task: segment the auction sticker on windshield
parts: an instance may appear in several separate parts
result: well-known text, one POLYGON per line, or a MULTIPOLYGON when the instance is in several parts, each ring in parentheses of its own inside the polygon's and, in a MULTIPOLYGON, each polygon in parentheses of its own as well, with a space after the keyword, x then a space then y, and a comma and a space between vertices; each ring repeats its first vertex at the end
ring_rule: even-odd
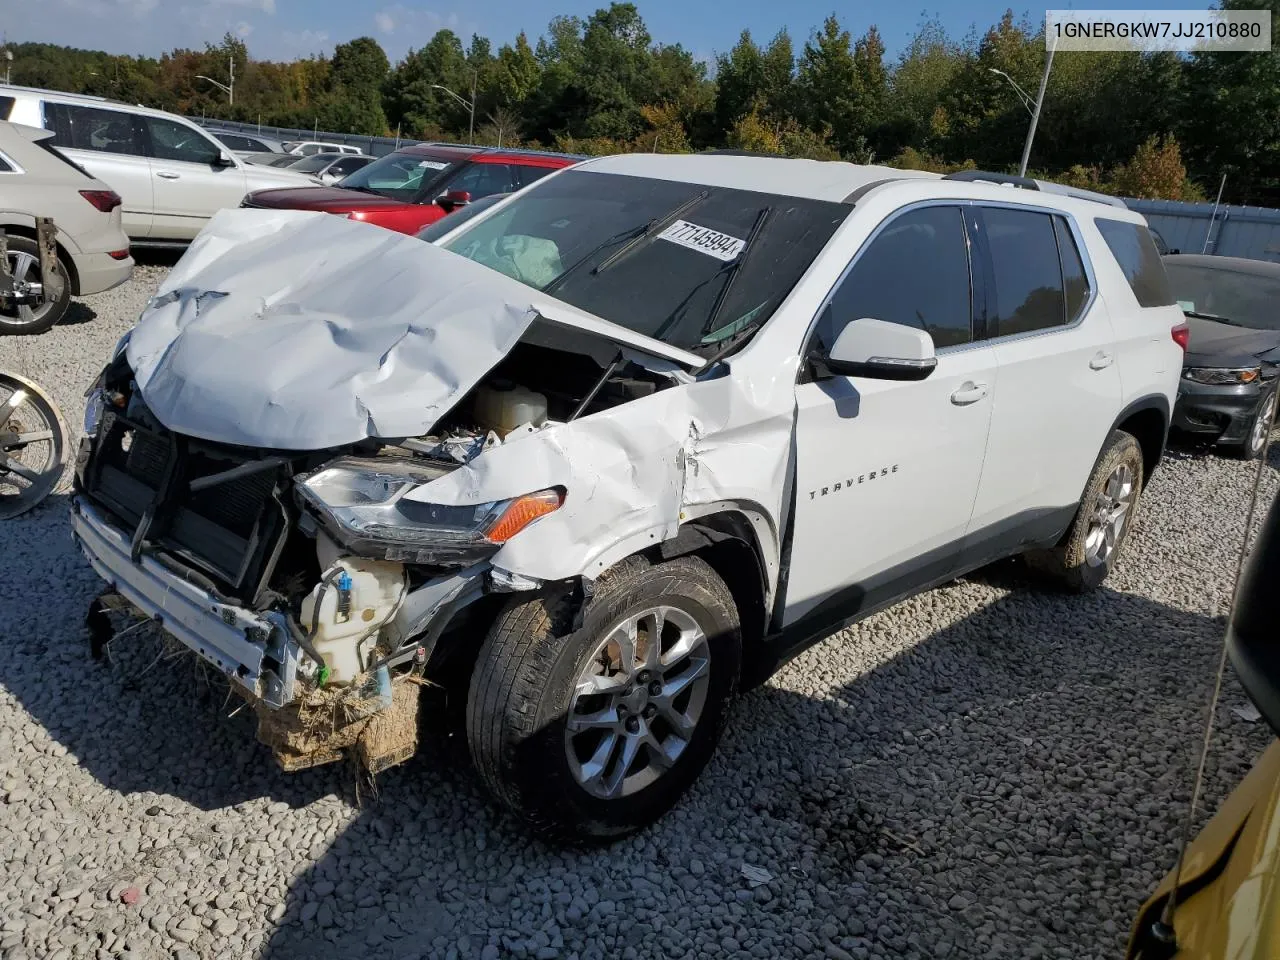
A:
POLYGON ((428 160, 422 160, 417 164, 418 168, 424 168, 436 170, 441 170, 446 168, 448 164, 444 162, 428 160))
POLYGON ((745 241, 727 234, 683 220, 676 220, 658 235, 658 238, 690 248, 724 261, 734 260, 745 247, 745 241))

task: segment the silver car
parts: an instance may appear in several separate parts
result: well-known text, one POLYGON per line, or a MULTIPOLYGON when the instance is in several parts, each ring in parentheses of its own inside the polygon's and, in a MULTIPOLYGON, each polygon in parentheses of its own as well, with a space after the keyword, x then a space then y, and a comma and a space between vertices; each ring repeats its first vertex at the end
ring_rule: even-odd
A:
POLYGON ((92 177, 45 145, 53 136, 48 131, 0 121, 0 227, 6 235, 9 265, 18 292, 26 296, 42 292, 51 285, 57 293, 42 302, 0 305, 0 333, 41 333, 56 324, 66 313, 73 295, 88 295, 109 289, 129 279, 133 266, 128 239, 121 225, 121 197, 105 183, 92 177), (51 278, 41 274, 35 231, 37 217, 51 217, 57 229, 59 277, 51 278))

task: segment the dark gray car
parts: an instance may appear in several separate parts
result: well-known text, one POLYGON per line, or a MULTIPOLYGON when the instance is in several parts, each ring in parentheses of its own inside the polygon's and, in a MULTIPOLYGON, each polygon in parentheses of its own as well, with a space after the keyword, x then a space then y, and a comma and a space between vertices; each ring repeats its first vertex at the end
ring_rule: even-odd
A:
POLYGON ((1280 357, 1280 264, 1246 259, 1200 255, 1171 255, 1163 258, 1172 291, 1186 314, 1191 334, 1172 423, 1174 429, 1217 442, 1227 451, 1248 459, 1260 455, 1276 400, 1276 379, 1280 357))

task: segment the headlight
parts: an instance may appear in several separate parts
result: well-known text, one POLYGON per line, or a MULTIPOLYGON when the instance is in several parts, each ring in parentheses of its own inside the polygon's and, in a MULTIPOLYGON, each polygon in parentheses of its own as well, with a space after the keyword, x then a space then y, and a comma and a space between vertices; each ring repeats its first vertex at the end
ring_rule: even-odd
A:
POLYGON ((91 438, 96 436, 105 405, 104 393, 99 384, 95 384, 88 395, 83 418, 83 430, 84 436, 91 438))
POLYGON ((558 509, 565 499, 560 489, 543 490, 512 499, 467 506, 433 504, 404 499, 408 492, 447 473, 448 469, 412 460, 341 458, 306 479, 295 488, 302 504, 317 514, 327 530, 349 550, 372 558, 421 563, 471 563, 492 553, 535 520, 558 509))
POLYGON ((1183 374, 1184 379, 1207 385, 1234 385, 1254 383, 1260 379, 1261 372, 1259 367, 1229 369, 1223 368, 1187 368, 1183 374))

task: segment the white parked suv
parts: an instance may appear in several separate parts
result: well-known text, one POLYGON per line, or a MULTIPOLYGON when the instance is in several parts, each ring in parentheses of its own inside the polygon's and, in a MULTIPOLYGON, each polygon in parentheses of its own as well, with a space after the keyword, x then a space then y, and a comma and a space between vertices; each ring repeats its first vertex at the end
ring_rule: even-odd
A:
POLYGON ((0 305, 0 334, 38 334, 59 323, 69 307, 72 296, 100 293, 129 279, 134 264, 121 223, 121 198, 102 181, 96 180, 48 146, 49 131, 0 121, 0 230, 5 232, 10 274, 23 301, 0 305), (57 277, 51 278, 42 273, 37 238, 37 219, 52 218, 56 229, 57 277))
POLYGON ((237 207, 248 192, 264 188, 315 185, 321 181, 297 173, 247 164, 190 120, 163 111, 92 97, 36 89, 0 85, 0 118, 53 131, 55 147, 119 193, 123 200, 122 220, 126 231, 135 245, 166 245, 189 242, 219 209, 237 207))
POLYGON ((1187 332, 1142 217, 1118 205, 1037 182, 759 157, 630 155, 589 160, 518 191, 431 244, 319 213, 249 210, 221 213, 176 267, 101 377, 89 409, 72 526, 85 555, 114 591, 90 612, 99 642, 111 636, 103 608, 125 600, 223 672, 259 713, 261 737, 289 770, 353 754, 372 771, 406 758, 416 746, 416 713, 460 714, 478 771, 498 799, 542 832, 583 839, 617 837, 650 822, 673 804, 710 758, 735 691, 838 628, 1003 556, 1023 554, 1068 589, 1096 588, 1113 567, 1165 442, 1187 332))

